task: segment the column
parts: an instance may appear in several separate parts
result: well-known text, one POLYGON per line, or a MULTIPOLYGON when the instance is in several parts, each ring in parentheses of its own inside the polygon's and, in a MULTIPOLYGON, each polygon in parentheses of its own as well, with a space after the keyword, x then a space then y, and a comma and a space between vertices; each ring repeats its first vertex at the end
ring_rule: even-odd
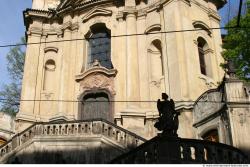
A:
MULTIPOLYGON (((133 36, 127 36, 127 101, 130 101, 127 104, 127 108, 131 109, 136 108, 138 108, 139 104, 140 103, 134 102, 130 102, 133 101, 138 101, 140 100, 139 75, 138 63, 137 37, 136 35, 131 35, 133 36)), ((126 16, 126 20, 127 26, 126 24, 127 31, 127 35, 136 34, 137 32, 136 20, 136 16, 135 12, 131 11, 129 11, 126 16)))

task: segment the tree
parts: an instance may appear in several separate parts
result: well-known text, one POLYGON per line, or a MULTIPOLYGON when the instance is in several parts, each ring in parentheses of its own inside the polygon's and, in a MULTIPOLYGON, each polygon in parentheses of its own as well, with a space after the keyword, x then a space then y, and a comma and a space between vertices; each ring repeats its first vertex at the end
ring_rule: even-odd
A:
MULTIPOLYGON (((249 82, 250 80, 250 10, 248 9, 245 14, 241 16, 240 24, 240 28, 228 28, 228 33, 225 37, 223 45, 224 50, 222 54, 225 59, 225 60, 232 61, 235 67, 236 73, 237 76, 241 79, 243 79, 249 82)), ((235 27, 237 24, 237 17, 235 17, 225 26, 228 27, 235 27)), ((248 8, 250 5, 250 1, 248 0, 247 3, 248 8)), ((225 64, 223 66, 225 69, 225 64)))
MULTIPOLYGON (((7 70, 9 75, 11 79, 11 83, 3 86, 3 88, 0 92, 0 98, 1 102, 0 111, 3 112, 10 113, 8 114, 15 115, 18 111, 19 107, 19 103, 21 92, 21 83, 23 74, 24 66, 25 53, 24 48, 23 48, 19 45, 16 46, 12 48, 11 48, 9 52, 6 57, 7 61, 7 70)), ((21 42, 25 44, 25 39, 21 37, 21 42)))

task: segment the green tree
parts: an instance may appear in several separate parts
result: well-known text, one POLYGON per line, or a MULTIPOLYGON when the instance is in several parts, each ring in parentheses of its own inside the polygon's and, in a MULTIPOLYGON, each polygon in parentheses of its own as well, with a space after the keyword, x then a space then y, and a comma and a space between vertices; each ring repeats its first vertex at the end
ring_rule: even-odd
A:
MULTIPOLYGON (((8 114, 15 115, 18 111, 19 107, 19 103, 21 91, 21 84, 23 73, 24 65, 25 53, 25 49, 23 48, 19 45, 15 46, 16 47, 11 48, 9 52, 6 57, 7 61, 7 70, 11 80, 11 82, 12 83, 3 85, 2 89, 0 92, 0 98, 1 102, 0 111, 3 112, 10 113, 8 114)), ((21 37, 21 43, 25 43, 25 39, 21 37)))
MULTIPOLYGON (((234 64, 236 72, 236 75, 241 79, 243 79, 247 81, 250 81, 250 11, 248 7, 248 9, 242 17, 241 15, 240 26, 242 28, 228 28, 228 33, 225 37, 223 45, 224 50, 222 54, 226 61, 227 60, 231 60, 234 64)), ((237 25, 237 17, 235 17, 225 26, 229 27, 233 27, 237 25)), ((250 3, 250 1, 248 0, 246 5, 249 7, 250 3)))

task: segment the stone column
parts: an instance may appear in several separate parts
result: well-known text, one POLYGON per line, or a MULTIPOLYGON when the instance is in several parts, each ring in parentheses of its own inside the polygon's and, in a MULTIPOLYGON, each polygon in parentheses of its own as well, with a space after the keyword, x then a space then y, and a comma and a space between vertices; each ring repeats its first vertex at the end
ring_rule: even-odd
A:
MULTIPOLYGON (((71 43, 71 62, 70 66, 71 66, 70 70, 70 75, 69 86, 71 89, 69 96, 70 100, 77 100, 76 91, 77 93, 76 86, 75 75, 79 73, 78 69, 77 68, 77 61, 76 63, 77 55, 77 41, 75 40, 75 41, 73 40, 71 43)), ((79 26, 77 21, 76 23, 73 24, 72 31, 72 39, 75 39, 77 39, 78 35, 78 30, 79 26)), ((78 102, 73 102, 69 103, 69 112, 73 115, 78 113, 74 111, 77 111, 77 105, 74 104, 78 102)))
MULTIPOLYGON (((137 36, 135 35, 131 35, 133 36, 127 36, 127 101, 130 101, 127 104, 127 108, 131 109, 136 108, 139 106, 139 103, 134 102, 130 102, 132 101, 138 101, 140 100, 139 75, 138 63, 137 44, 137 36)), ((126 16, 127 30, 127 35, 135 34, 137 33, 136 18, 136 13, 133 11, 129 11, 126 16)))
MULTIPOLYGON (((138 44, 138 57, 140 57, 139 64, 138 63, 139 70, 140 88, 139 86, 140 92, 140 100, 145 101, 146 101, 150 100, 149 83, 149 68, 148 64, 147 41, 147 35, 137 36, 138 44)), ((145 32, 146 22, 146 12, 139 12, 137 18, 137 23, 138 27, 137 29, 137 33, 141 34, 145 32)), ((146 102, 141 102, 140 104, 141 108, 149 109, 150 105, 150 103, 146 102)))
POLYGON ((71 39, 71 34, 72 36, 71 29, 71 18, 70 16, 66 16, 65 18, 64 25, 64 36, 63 40, 65 40, 62 45, 63 49, 62 60, 61 77, 61 84, 60 93, 60 97, 59 97, 62 102, 60 102, 60 114, 66 115, 65 114, 68 112, 70 103, 64 101, 71 100, 73 99, 69 99, 69 92, 72 91, 73 91, 69 84, 70 76, 70 71, 71 53, 71 41, 66 41, 71 39))

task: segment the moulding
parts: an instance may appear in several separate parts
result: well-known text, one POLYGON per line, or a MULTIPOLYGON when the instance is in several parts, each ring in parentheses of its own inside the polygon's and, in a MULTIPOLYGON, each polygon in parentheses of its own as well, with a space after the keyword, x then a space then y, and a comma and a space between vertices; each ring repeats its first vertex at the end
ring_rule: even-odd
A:
POLYGON ((52 51, 58 53, 58 48, 56 47, 45 47, 44 49, 44 53, 46 53, 50 51, 52 51))
POLYGON ((112 12, 111 10, 103 9, 105 8, 96 7, 94 8, 88 12, 85 16, 82 17, 82 22, 86 22, 93 17, 98 16, 112 16, 112 12))

